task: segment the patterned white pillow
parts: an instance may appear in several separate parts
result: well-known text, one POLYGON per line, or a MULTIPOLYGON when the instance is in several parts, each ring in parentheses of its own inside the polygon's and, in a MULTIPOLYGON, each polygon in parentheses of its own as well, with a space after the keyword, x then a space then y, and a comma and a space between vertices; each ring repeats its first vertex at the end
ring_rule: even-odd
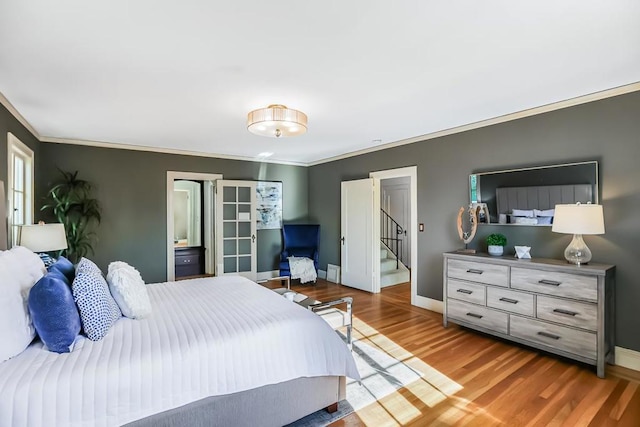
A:
POLYGON ((105 336, 112 325, 122 316, 122 314, 116 302, 111 295, 107 284, 99 268, 91 261, 83 257, 76 268, 76 275, 73 281, 72 288, 73 297, 78 307, 83 328, 85 333, 90 340, 97 341, 101 339, 105 336))
POLYGON ((139 273, 136 269, 125 262, 117 261, 111 263, 108 268, 107 281, 112 295, 122 312, 124 316, 135 319, 140 319, 148 316, 151 312, 151 304, 144 281, 139 273))

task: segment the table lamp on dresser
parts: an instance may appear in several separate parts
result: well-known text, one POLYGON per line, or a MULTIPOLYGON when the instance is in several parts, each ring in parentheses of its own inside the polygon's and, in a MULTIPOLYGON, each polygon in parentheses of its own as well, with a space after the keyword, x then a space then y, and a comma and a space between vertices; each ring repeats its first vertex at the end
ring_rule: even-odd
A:
POLYGON ((555 206, 555 215, 553 221, 552 231, 558 233, 573 234, 573 239, 564 252, 565 257, 569 263, 572 263, 577 265, 586 264, 592 259, 592 253, 583 240, 583 235, 605 234, 603 212, 602 205, 594 204, 578 204, 560 204, 555 206))

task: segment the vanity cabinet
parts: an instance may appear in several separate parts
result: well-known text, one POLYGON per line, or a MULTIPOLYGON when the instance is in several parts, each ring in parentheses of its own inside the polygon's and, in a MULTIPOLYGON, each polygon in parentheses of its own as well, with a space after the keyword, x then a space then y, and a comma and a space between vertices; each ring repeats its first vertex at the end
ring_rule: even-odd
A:
POLYGON ((178 278, 200 275, 204 273, 204 251, 202 247, 187 247, 183 248, 175 248, 175 277, 178 278))
POLYGON ((569 358, 596 365, 598 377, 605 377, 605 362, 613 362, 614 352, 614 266, 594 263, 580 266, 571 265, 562 260, 540 259, 521 260, 505 257, 494 257, 487 254, 467 254, 452 252, 444 254, 443 322, 445 327, 451 322, 569 358))

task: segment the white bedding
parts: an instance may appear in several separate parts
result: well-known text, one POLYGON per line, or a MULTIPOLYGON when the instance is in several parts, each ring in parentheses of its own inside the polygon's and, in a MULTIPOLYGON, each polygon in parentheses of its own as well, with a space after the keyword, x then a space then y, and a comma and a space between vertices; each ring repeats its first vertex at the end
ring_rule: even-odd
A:
POLYGON ((174 283, 152 284, 147 287, 154 311, 144 320, 119 319, 103 340, 94 342, 85 339, 71 354, 58 354, 45 351, 38 341, 18 356, 0 364, 0 426, 106 426, 119 425, 211 396, 232 393, 302 377, 333 375, 360 379, 353 358, 343 341, 321 318, 271 291, 241 277, 198 279, 174 283))

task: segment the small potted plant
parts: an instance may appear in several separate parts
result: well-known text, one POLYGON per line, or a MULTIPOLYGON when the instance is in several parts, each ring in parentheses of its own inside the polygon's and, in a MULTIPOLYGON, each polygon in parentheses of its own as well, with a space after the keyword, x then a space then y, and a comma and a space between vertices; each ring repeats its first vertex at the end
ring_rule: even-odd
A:
POLYGON ((488 246, 488 251, 490 255, 497 256, 501 256, 503 253, 503 249, 505 245, 506 247, 507 241, 506 237, 502 234, 498 233, 494 233, 486 237, 486 242, 488 246))

